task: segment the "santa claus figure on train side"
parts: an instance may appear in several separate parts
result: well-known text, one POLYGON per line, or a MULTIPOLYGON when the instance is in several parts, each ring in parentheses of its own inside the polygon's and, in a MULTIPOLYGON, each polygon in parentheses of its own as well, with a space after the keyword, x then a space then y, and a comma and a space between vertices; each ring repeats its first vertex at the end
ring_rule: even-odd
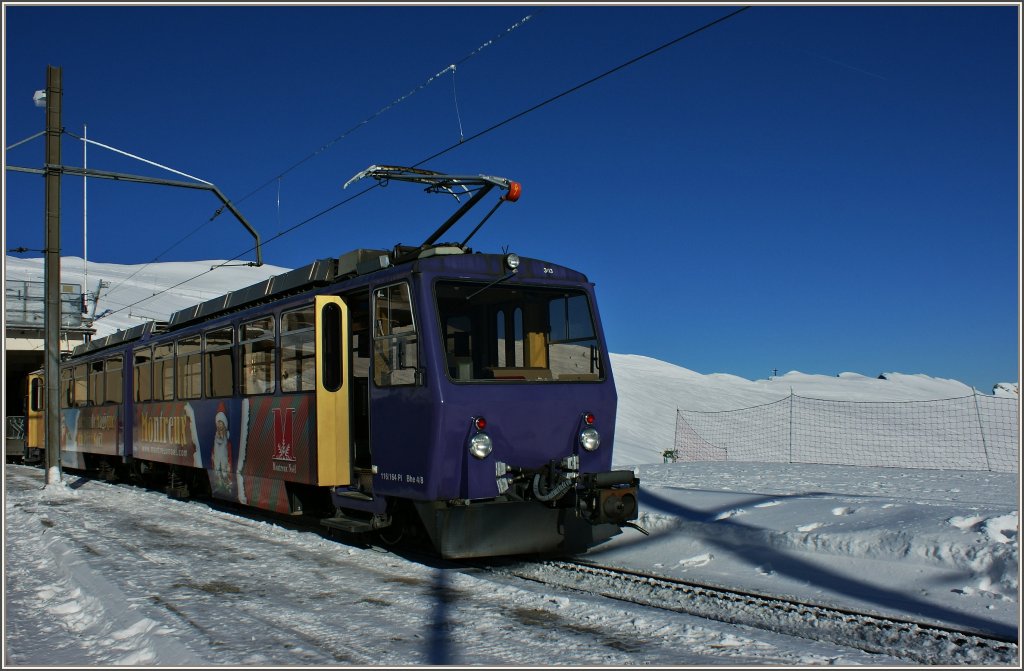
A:
POLYGON ((215 418, 215 433, 212 452, 213 482, 215 491, 230 493, 232 489, 233 477, 231 461, 232 457, 232 446, 230 440, 230 433, 228 429, 228 420, 223 403, 220 403, 215 418))

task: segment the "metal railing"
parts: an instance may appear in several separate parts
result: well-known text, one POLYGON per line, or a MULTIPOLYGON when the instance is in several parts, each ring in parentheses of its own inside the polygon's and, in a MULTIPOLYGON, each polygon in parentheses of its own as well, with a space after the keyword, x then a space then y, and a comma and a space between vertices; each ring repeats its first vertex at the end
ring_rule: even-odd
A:
POLYGON ((7 416, 5 424, 5 436, 7 440, 24 440, 26 436, 26 418, 23 416, 7 416))
MULTIPOLYGON (((7 328, 43 328, 45 316, 45 286, 43 282, 25 281, 7 281, 5 287, 5 315, 7 328)), ((81 285, 61 283, 61 328, 83 328, 83 309, 81 285)))

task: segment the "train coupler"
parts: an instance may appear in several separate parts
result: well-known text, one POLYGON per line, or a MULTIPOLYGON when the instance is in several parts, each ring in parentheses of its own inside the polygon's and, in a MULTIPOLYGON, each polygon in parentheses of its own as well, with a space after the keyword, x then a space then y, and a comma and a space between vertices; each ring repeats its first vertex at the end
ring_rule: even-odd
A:
POLYGON ((621 470, 581 475, 581 489, 579 499, 579 505, 592 523, 599 524, 606 523, 635 527, 627 522, 638 518, 638 494, 639 480, 632 471, 621 470))

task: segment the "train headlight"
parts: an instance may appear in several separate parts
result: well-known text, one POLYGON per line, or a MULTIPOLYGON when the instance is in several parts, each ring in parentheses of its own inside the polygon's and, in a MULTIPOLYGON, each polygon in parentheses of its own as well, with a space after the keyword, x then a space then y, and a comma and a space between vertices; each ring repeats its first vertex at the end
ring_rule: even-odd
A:
POLYGON ((505 256, 505 263, 508 268, 513 271, 519 267, 520 263, 520 259, 516 253, 510 253, 505 256))
POLYGON ((470 445, 469 450, 472 455, 479 459, 484 459, 492 452, 492 441, 488 434, 481 432, 474 435, 470 440, 470 445))
POLYGON ((591 427, 583 429, 580 433, 579 438, 580 445, 587 451, 593 451, 599 448, 600 442, 600 435, 598 431, 591 427))

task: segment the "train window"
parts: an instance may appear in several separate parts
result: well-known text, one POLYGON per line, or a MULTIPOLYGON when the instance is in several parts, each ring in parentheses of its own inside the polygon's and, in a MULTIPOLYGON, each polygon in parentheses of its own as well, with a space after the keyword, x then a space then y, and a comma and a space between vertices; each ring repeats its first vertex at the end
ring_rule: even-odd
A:
POLYGON ((507 342, 505 330, 507 320, 506 317, 506 310, 499 308, 496 311, 495 337, 496 336, 498 345, 497 350, 497 365, 500 366, 514 365, 514 363, 509 364, 505 346, 507 342))
POLYGON ((104 363, 104 395, 102 403, 115 403, 119 404, 123 402, 123 356, 117 356, 106 360, 104 363))
POLYGON ((209 331, 204 334, 205 344, 204 354, 206 361, 205 393, 207 397, 222 397, 234 395, 233 330, 231 326, 209 331))
POLYGON ((593 325, 590 315, 586 297, 580 293, 576 295, 567 295, 549 302, 550 337, 552 343, 594 339, 593 325))
MULTIPOLYGON (((42 412, 44 408, 45 393, 45 389, 42 378, 37 376, 31 378, 29 398, 29 407, 31 412, 42 412)), ((60 372, 63 373, 67 372, 67 368, 60 372)))
POLYGON ((240 334, 242 362, 241 392, 246 395, 269 394, 275 392, 275 371, 276 363, 275 324, 274 315, 244 323, 240 328, 240 334))
POLYGON ((245 323, 241 327, 241 331, 240 340, 247 341, 268 337, 272 338, 276 335, 275 328, 274 315, 265 317, 245 323))
POLYGON ((595 326, 587 294, 583 290, 489 285, 467 282, 437 282, 435 293, 444 339, 449 378, 458 381, 484 381, 569 382, 596 381, 604 378, 595 326))
POLYGON ((415 384, 417 380, 418 359, 417 354, 417 339, 409 287, 405 282, 378 289, 374 292, 374 354, 373 359, 374 381, 377 386, 387 386, 415 384))
POLYGON ((174 372, 173 343, 162 344, 154 347, 153 358, 153 400, 160 401, 170 401, 174 399, 174 372))
POLYGON ((103 391, 104 371, 104 361, 95 361, 89 364, 88 387, 88 405, 97 405, 102 403, 104 399, 103 391))
POLYGON ((134 394, 134 399, 137 403, 152 400, 152 349, 147 347, 143 349, 135 350, 133 354, 134 370, 133 380, 134 394))
POLYGON ((308 306, 282 314, 280 346, 281 356, 281 391, 286 392, 311 391, 315 389, 316 368, 315 363, 315 311, 313 306, 308 306))
POLYGON ((329 391, 337 391, 343 385, 343 353, 341 347, 342 328, 341 309, 336 303, 328 303, 322 308, 321 323, 322 379, 324 388, 329 391))
MULTIPOLYGON (((471 379, 473 364, 471 354, 473 350, 473 344, 472 321, 467 315, 452 315, 444 323, 445 335, 445 349, 449 376, 455 379, 471 379)), ((503 326, 503 319, 499 318, 497 323, 503 326)))
POLYGON ((69 366, 61 368, 60 373, 60 403, 62 408, 68 408, 73 407, 74 401, 74 377, 73 368, 69 366))
POLYGON ((314 328, 315 324, 315 316, 313 306, 309 306, 299 309, 281 314, 281 328, 282 334, 288 332, 314 328))
POLYGON ((200 336, 197 335, 180 339, 176 343, 176 398, 180 400, 201 398, 202 392, 202 361, 200 336))
POLYGON ((84 406, 88 405, 88 366, 85 364, 81 364, 74 367, 74 391, 72 397, 74 406, 84 406))
POLYGON ((516 307, 511 310, 499 308, 496 314, 497 359, 499 367, 523 367, 523 354, 524 350, 522 312, 522 308, 516 307))

